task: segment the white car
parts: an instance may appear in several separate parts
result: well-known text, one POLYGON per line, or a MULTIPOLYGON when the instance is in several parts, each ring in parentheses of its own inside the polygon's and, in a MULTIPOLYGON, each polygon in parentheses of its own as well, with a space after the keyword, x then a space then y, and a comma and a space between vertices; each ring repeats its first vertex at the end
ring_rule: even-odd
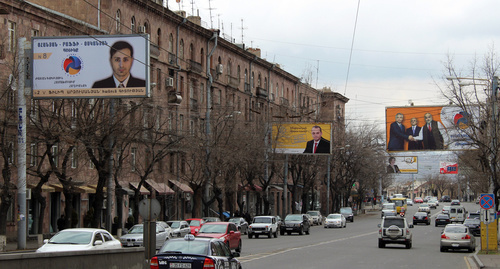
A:
POLYGON ((278 233, 279 225, 277 218, 274 216, 257 216, 255 217, 254 217, 252 222, 253 223, 248 226, 248 238, 251 239, 254 235, 256 239, 257 238, 261 235, 267 235, 270 239, 273 235, 275 239, 276 238, 278 237, 278 233))
POLYGON ((189 224, 188 225, 187 221, 179 220, 174 220, 172 221, 167 221, 167 224, 172 228, 172 232, 173 236, 178 237, 183 237, 187 234, 189 234, 191 230, 189 224))
POLYGON ((163 221, 157 221, 157 225, 158 224, 164 227, 166 232, 168 233, 170 239, 171 238, 173 237, 173 231, 174 231, 167 222, 163 221))
POLYGON ((413 200, 411 199, 407 199, 406 202, 407 202, 407 206, 413 206, 413 200))
MULTIPOLYGON (((127 234, 120 237, 120 241, 123 247, 138 247, 143 246, 144 239, 143 238, 144 228, 143 224, 137 224, 130 229, 127 234)), ((157 223, 156 226, 156 249, 160 249, 166 240, 170 239, 169 232, 165 230, 165 229, 162 225, 157 223)))
POLYGON ((41 253, 48 252, 78 251, 91 250, 116 249, 122 248, 120 242, 116 239, 107 231, 102 229, 84 228, 69 228, 61 231, 56 234, 50 239, 45 239, 43 245, 35 251, 41 253))
POLYGON ((324 228, 335 227, 345 228, 346 226, 346 218, 341 214, 329 214, 326 218, 324 224, 324 228))

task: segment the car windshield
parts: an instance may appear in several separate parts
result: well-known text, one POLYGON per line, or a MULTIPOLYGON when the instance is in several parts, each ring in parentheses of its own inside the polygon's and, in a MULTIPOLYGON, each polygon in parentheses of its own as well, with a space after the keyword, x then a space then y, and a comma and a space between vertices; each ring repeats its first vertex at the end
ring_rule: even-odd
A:
POLYGON ((287 215, 285 219, 285 221, 302 221, 302 216, 300 215, 287 215))
POLYGON ((427 216, 427 213, 423 212, 419 212, 415 213, 415 216, 427 216))
POLYGON ((200 221, 198 220, 191 220, 190 222, 189 220, 189 225, 192 226, 200 226, 200 221))
POLYGON ((314 211, 309 211, 306 213, 312 216, 318 216, 319 215, 318 212, 314 211))
POLYGON ((480 224, 480 220, 478 219, 466 219, 463 224, 480 224))
POLYGON ((253 223, 272 223, 271 219, 269 218, 254 218, 253 223))
POLYGON ((350 208, 341 208, 340 211, 341 213, 346 214, 350 214, 352 213, 352 209, 350 208))
POLYGON ((436 219, 449 219, 449 216, 447 215, 441 214, 437 216, 436 219))
POLYGON ((465 233, 467 232, 467 228, 462 226, 449 226, 451 227, 446 226, 444 232, 447 233, 465 233))
POLYGON ((429 207, 429 205, 425 203, 423 204, 422 204, 418 207, 429 207))
MULTIPOLYGON (((383 206, 383 210, 384 209, 390 210, 395 209, 395 204, 384 204, 383 206)), ((342 210, 341 213, 343 213, 342 210)))
POLYGON ((227 227, 227 225, 223 224, 206 224, 202 226, 199 232, 200 233, 226 233, 227 227))
POLYGON ((159 253, 174 252, 180 252, 184 254, 193 254, 208 255, 208 245, 206 241, 198 241, 194 240, 194 241, 173 240, 169 241, 168 240, 166 244, 164 244, 162 248, 159 250, 159 253))
POLYGON ((445 206, 444 205, 443 210, 450 210, 451 207, 449 206, 445 206))
POLYGON ((399 227, 400 228, 404 228, 404 220, 402 219, 385 219, 383 228, 387 228, 393 225, 395 225, 399 227))
POLYGON ((240 221, 240 219, 238 218, 232 218, 228 220, 230 221, 228 222, 239 223, 240 221))
POLYGON ((395 205, 399 207, 402 206, 403 206, 403 200, 394 200, 395 205))
POLYGON ((142 234, 144 230, 143 229, 143 225, 135 225, 137 226, 133 226, 128 232, 130 234, 142 234))
POLYGON ((337 214, 331 214, 326 217, 329 219, 340 219, 341 217, 341 215, 337 214))
POLYGON ((88 231, 90 232, 81 231, 77 232, 73 231, 61 231, 50 239, 49 243, 56 244, 89 244, 91 241, 93 232, 88 231))
POLYGON ((179 228, 180 226, 180 222, 167 222, 170 227, 173 228, 179 228))

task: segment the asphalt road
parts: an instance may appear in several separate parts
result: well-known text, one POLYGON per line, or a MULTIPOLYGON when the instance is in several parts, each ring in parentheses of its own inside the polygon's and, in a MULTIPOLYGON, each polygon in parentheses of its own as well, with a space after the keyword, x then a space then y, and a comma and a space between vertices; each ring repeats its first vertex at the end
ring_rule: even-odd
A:
MULTIPOLYGON (((449 203, 440 203, 439 207, 431 212, 432 220, 431 225, 419 224, 412 229, 413 237, 413 247, 405 250, 404 245, 387 245, 386 248, 380 249, 377 244, 378 232, 377 226, 380 222, 380 212, 370 212, 364 215, 355 216, 354 223, 347 222, 347 228, 334 228, 326 229, 320 226, 314 226, 311 230, 311 234, 301 236, 296 234, 279 236, 275 238, 260 237, 259 239, 250 239, 243 235, 243 246, 240 259, 243 268, 343 268, 368 268, 372 269, 381 268, 443 268, 464 269, 468 267, 465 257, 471 254, 464 251, 458 251, 441 253, 439 249, 440 235, 443 227, 434 227, 434 217, 440 212, 443 205, 449 205, 449 203)), ((411 218, 417 210, 417 206, 409 206, 406 218, 412 224, 411 218)), ((479 205, 472 203, 462 203, 468 211, 475 211, 479 209, 479 205)), ((476 239, 479 246, 479 238, 476 239)))

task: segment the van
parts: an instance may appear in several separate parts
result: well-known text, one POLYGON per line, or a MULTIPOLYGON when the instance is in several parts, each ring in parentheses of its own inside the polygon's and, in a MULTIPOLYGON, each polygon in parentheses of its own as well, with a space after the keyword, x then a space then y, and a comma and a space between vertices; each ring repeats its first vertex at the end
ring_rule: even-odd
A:
POLYGON ((392 197, 391 202, 395 204, 396 208, 396 213, 404 215, 406 213, 407 209, 407 205, 406 198, 402 197, 404 198, 393 198, 392 197))
POLYGON ((467 211, 466 211, 464 207, 460 206, 451 206, 449 212, 450 219, 452 223, 454 222, 458 222, 463 223, 463 222, 466 218, 467 211))

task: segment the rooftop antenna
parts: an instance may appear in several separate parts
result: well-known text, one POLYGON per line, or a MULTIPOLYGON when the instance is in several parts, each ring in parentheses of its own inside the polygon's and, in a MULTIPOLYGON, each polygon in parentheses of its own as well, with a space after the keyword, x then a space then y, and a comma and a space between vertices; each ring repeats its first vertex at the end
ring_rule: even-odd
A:
POLYGON ((195 13, 194 4, 194 0, 191 1, 192 9, 192 13, 191 13, 193 17, 195 15, 194 11, 195 13))
POLYGON ((240 27, 241 31, 241 43, 244 44, 244 30, 248 28, 245 28, 244 26, 243 19, 241 19, 241 29, 240 27))
POLYGON ((211 27, 213 30, 213 21, 212 10, 214 10, 216 9, 211 7, 211 2, 210 0, 208 1, 209 3, 209 9, 208 7, 210 16, 211 27))

